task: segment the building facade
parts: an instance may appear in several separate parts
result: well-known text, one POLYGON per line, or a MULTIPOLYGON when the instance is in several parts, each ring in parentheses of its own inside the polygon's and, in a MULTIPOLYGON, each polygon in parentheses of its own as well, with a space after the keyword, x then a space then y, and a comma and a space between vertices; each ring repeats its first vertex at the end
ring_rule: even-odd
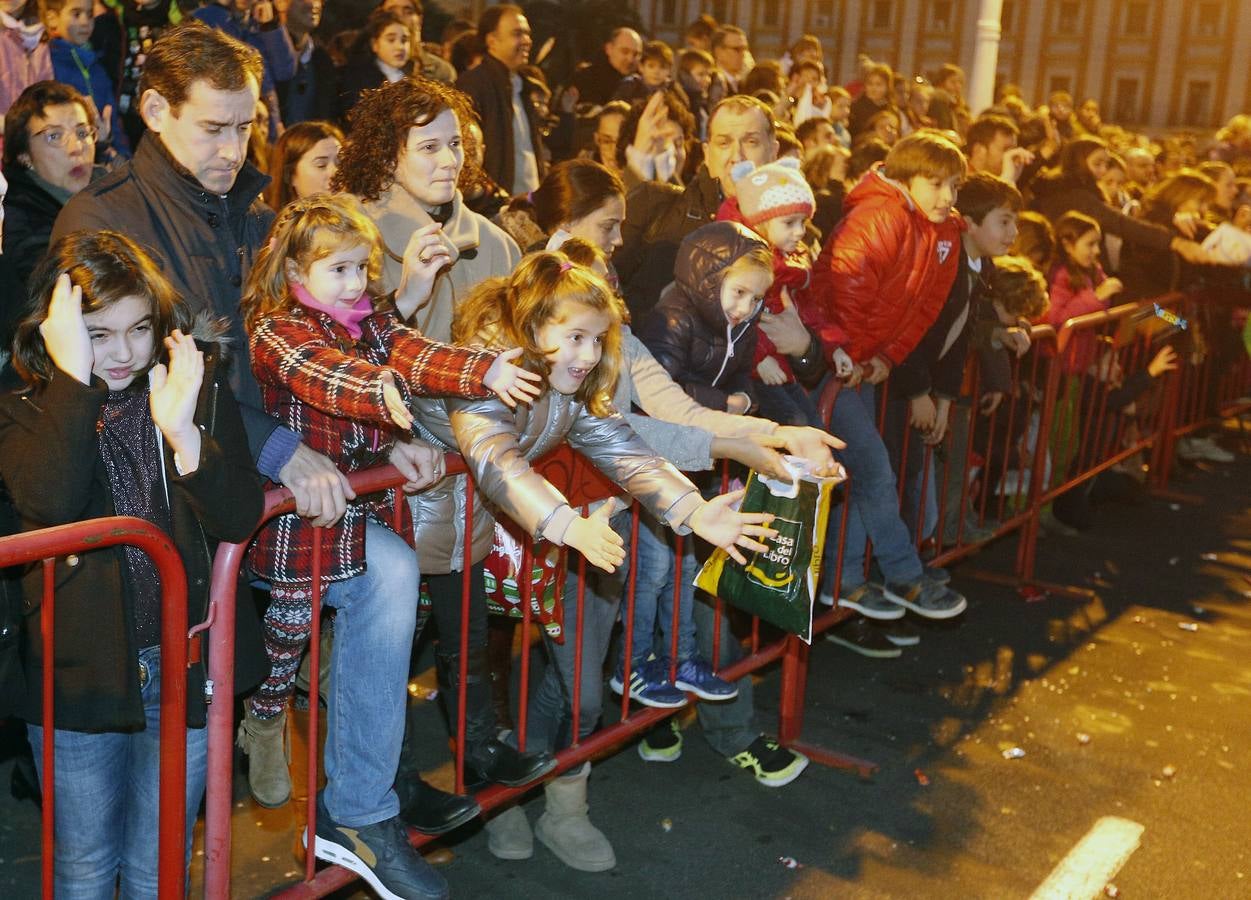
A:
MULTIPOLYGON (((1238 112, 1251 111, 1251 0, 1003 0, 997 80, 1019 84, 1028 100, 1042 104, 1051 90, 1068 90, 1079 103, 1088 96, 1098 99, 1108 121, 1148 128, 1215 127, 1238 112)), ((971 69, 980 0, 632 0, 644 24, 653 35, 678 47, 684 26, 702 12, 745 28, 757 57, 778 57, 801 33, 813 33, 823 41, 832 81, 846 82, 854 77, 857 54, 864 52, 908 75, 928 74, 949 60, 971 69)))

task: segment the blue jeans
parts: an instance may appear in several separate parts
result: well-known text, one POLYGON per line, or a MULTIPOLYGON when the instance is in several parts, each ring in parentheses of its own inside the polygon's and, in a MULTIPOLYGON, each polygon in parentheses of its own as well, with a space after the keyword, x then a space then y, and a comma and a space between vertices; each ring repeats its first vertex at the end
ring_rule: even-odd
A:
POLYGON ((324 796, 327 809, 335 823, 356 828, 389 819, 399 813, 399 801, 394 789, 404 732, 409 664, 416 621, 420 575, 415 551, 399 535, 371 518, 366 525, 366 573, 326 586, 324 602, 337 610, 328 703, 328 728, 324 751, 327 785, 324 796))
MULTIPOLYGON (((931 452, 928 464, 926 460, 926 447, 922 433, 909 425, 910 403, 907 399, 892 398, 887 402, 885 439, 897 485, 901 465, 905 470, 906 479, 901 514, 915 543, 918 530, 918 511, 920 511, 921 533, 923 540, 932 537, 936 528, 938 515, 938 496, 941 486, 936 479, 935 452, 931 452), (903 460, 903 441, 907 433, 907 448, 906 461, 903 460), (921 492, 924 486, 924 498, 921 492)), ((954 426, 956 419, 954 409, 951 420, 954 426)))
MULTIPOLYGON (((639 522, 633 636, 631 649, 632 670, 645 661, 654 650, 656 657, 669 657, 672 644, 675 556, 673 538, 666 526, 643 514, 639 522), (662 636, 662 644, 654 647, 654 641, 657 625, 662 636)), ((690 659, 697 650, 693 615, 694 599, 694 579, 698 570, 694 552, 694 534, 687 534, 683 540, 683 556, 680 576, 677 657, 678 662, 690 659)), ((626 514, 621 532, 627 548, 627 564, 630 533, 630 517, 626 514)), ((624 642, 619 667, 624 670, 624 642)), ((627 606, 623 596, 622 604, 623 616, 627 606)))
MULTIPOLYGON (((119 875, 121 898, 156 898, 158 869, 159 749, 161 667, 159 645, 140 651, 139 662, 150 673, 141 693, 147 727, 137 732, 86 733, 59 729, 54 730, 55 770, 55 894, 59 900, 112 900, 119 875)), ((195 820, 206 785, 207 729, 187 728, 186 827, 186 859, 189 866, 195 820)), ((44 779, 42 756, 44 729, 36 724, 26 726, 41 784, 44 779)))
MULTIPOLYGON (((851 510, 848 517, 842 573, 841 592, 843 596, 864 583, 865 547, 866 536, 873 541, 873 552, 887 582, 899 584, 912 583, 921 577, 922 565, 908 530, 899 514, 897 484, 887 451, 876 426, 877 411, 875 386, 863 384, 857 389, 844 388, 839 392, 831 417, 829 430, 845 442, 846 449, 834 452, 851 476, 851 510)), ((836 561, 842 511, 834 511, 830 518, 827 559, 836 561)))

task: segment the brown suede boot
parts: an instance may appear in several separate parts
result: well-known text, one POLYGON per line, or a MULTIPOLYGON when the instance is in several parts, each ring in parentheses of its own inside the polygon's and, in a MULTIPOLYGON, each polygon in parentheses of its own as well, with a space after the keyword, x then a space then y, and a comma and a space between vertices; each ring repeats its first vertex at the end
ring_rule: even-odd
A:
POLYGON ((264 720, 254 716, 248 703, 248 707, 238 732, 238 744, 249 757, 248 782, 253 799, 260 805, 267 808, 277 808, 286 804, 291 797, 292 785, 289 772, 290 752, 286 739, 286 710, 273 719, 264 720))

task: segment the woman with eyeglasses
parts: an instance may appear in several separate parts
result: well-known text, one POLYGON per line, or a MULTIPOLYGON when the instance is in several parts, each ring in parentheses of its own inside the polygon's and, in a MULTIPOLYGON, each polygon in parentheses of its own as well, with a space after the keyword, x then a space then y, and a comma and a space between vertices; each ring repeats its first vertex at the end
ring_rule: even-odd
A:
POLYGON ((3 203, 7 220, 0 246, 5 263, 0 269, 0 345, 7 348, 12 334, 12 327, 26 301, 26 284, 33 269, 47 251, 55 218, 68 200, 104 170, 94 165, 97 132, 95 110, 84 96, 68 85, 49 80, 33 83, 22 92, 4 117, 3 173, 10 187, 3 203))

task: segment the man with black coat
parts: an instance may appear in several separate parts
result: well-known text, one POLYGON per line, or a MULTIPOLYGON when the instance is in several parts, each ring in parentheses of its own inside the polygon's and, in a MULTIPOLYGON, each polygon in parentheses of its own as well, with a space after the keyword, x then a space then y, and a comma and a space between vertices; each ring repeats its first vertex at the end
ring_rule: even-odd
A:
POLYGON ((627 27, 619 27, 611 33, 600 54, 592 61, 580 66, 573 74, 571 87, 576 90, 578 102, 601 107, 614 98, 615 93, 623 80, 637 71, 642 48, 642 39, 636 31, 627 27))
POLYGON ((527 193, 538 187, 546 168, 540 117, 533 97, 542 87, 520 75, 518 70, 528 63, 532 41, 529 23, 520 7, 510 4, 488 6, 479 19, 478 34, 483 39, 487 52, 479 65, 461 74, 456 86, 469 95, 480 118, 484 141, 484 168, 494 181, 514 195, 527 193))
POLYGON ((139 85, 139 108, 148 129, 131 160, 72 197, 55 220, 51 241, 77 230, 118 230, 143 245, 191 307, 226 319, 233 357, 229 380, 241 406, 252 454, 262 475, 293 490, 299 511, 327 525, 342 515, 352 490, 331 461, 307 448, 294 433, 261 411, 260 395, 248 360, 248 341, 238 311, 244 280, 275 216, 259 197, 269 179, 246 161, 247 144, 261 84, 261 56, 256 50, 202 23, 185 23, 174 28, 151 48, 139 85))

